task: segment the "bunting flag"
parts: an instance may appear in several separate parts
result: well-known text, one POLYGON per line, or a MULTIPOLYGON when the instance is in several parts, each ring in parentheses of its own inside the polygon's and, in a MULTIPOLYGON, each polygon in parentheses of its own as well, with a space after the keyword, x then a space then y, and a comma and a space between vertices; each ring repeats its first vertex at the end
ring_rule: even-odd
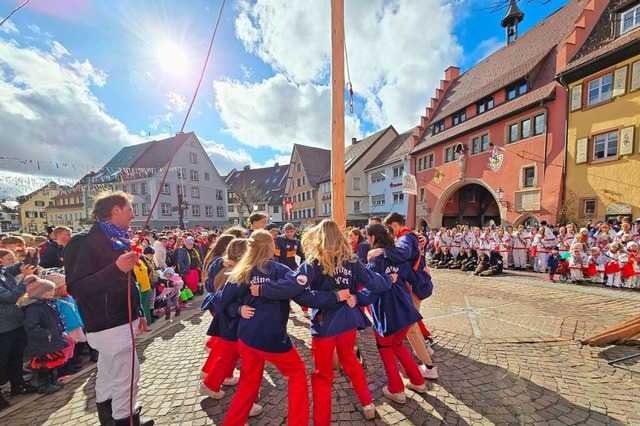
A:
POLYGON ((406 194, 417 195, 417 183, 415 175, 409 174, 403 171, 402 182, 403 188, 402 193, 406 194))

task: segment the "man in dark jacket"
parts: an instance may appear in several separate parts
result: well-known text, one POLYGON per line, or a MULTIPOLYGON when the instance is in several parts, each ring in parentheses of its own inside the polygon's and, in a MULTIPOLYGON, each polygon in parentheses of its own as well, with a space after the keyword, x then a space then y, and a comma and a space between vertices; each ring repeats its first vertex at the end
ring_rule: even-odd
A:
POLYGON ((140 421, 141 408, 136 404, 140 368, 136 355, 133 367, 133 414, 129 410, 130 383, 132 367, 131 362, 135 344, 130 335, 130 327, 136 328, 138 334, 146 330, 147 324, 141 312, 140 296, 136 286, 132 270, 138 258, 137 252, 131 251, 128 229, 130 222, 134 217, 131 204, 131 196, 123 192, 114 192, 101 195, 96 199, 92 216, 96 221, 90 230, 74 236, 65 247, 64 260, 68 292, 75 298, 86 328, 88 344, 99 351, 98 374, 95 385, 98 414, 101 425, 129 425, 131 415, 135 425, 153 426, 153 420, 140 421), (129 295, 131 309, 129 313, 129 295))
POLYGON ((55 227, 52 232, 53 238, 46 241, 43 245, 43 247, 40 253, 40 260, 39 265, 44 268, 60 267, 64 267, 63 256, 63 249, 71 237, 72 233, 71 229, 63 226, 55 227))

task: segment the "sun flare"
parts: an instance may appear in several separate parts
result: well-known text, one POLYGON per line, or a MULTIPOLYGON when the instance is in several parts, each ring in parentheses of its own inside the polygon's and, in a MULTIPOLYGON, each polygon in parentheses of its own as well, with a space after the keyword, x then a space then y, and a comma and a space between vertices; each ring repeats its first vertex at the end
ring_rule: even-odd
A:
POLYGON ((156 51, 156 56, 160 66, 165 71, 173 75, 182 75, 188 70, 189 66, 187 56, 184 48, 171 41, 164 41, 157 46, 156 51))

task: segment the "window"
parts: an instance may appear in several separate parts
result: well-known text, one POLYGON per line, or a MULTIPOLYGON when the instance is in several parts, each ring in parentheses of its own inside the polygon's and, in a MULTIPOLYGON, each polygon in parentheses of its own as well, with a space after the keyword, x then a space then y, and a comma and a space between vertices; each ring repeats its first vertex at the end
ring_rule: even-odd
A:
POLYGON ((148 186, 146 182, 141 182, 140 187, 141 187, 140 192, 141 190, 141 194, 147 194, 148 192, 148 186))
POLYGON ((441 132, 445 130, 445 125, 444 120, 441 120, 433 124, 432 133, 432 134, 436 134, 441 132))
POLYGON ((149 204, 145 203, 143 203, 142 206, 142 214, 144 215, 148 215, 149 213, 150 208, 149 204))
POLYGON ((195 164, 197 164, 197 157, 196 153, 192 152, 190 152, 189 155, 189 159, 190 163, 195 164))
POLYGON ((593 139, 594 143, 593 160, 599 160, 613 158, 617 157, 618 147, 618 133, 619 132, 615 131, 604 134, 596 135, 593 139))
POLYGON ((161 206, 161 211, 163 216, 170 216, 172 212, 171 209, 171 204, 169 203, 162 203, 161 206))
POLYGON ((199 198, 200 196, 200 192, 198 187, 193 186, 191 189, 191 197, 195 198, 199 198))
POLYGON ((139 211, 138 204, 132 204, 132 210, 134 215, 137 216, 139 215, 139 211))
POLYGON ((607 101, 611 99, 612 91, 613 74, 610 73, 589 82, 588 85, 588 96, 587 105, 591 106, 607 101))
POLYGON ((371 201, 372 206, 384 206, 385 204, 385 196, 383 193, 382 195, 378 195, 372 196, 371 201))
POLYGON ((204 179, 206 180, 210 180, 210 174, 209 172, 205 172, 204 175, 204 179))
POLYGON ((258 210, 263 211, 265 210, 265 204, 258 204, 258 210))
POLYGON ((383 182, 385 180, 385 176, 383 172, 379 171, 377 172, 375 172, 371 173, 371 183, 383 182))
POLYGON ((331 192, 331 184, 330 182, 326 182, 322 184, 322 192, 323 194, 327 194, 331 192))
POLYGON ((534 117, 534 135, 540 135, 540 134, 544 133, 544 126, 545 128, 544 121, 545 117, 543 113, 534 117))
POLYGON ((137 194, 138 192, 137 188, 137 184, 133 183, 131 185, 131 194, 137 194))
POLYGON ((45 205, 44 201, 40 200, 36 200, 38 201, 35 201, 35 206, 38 207, 44 207, 45 205))
POLYGON ((425 188, 421 188, 420 191, 420 196, 419 198, 420 202, 424 202, 426 198, 426 192, 425 188))
POLYGON ((453 146, 445 149, 444 156, 444 163, 447 163, 453 161, 454 157, 454 153, 453 151, 454 147, 453 146))
POLYGON ((224 215, 224 211, 222 206, 217 206, 216 210, 217 212, 217 217, 223 217, 224 215))
POLYGON ((506 88, 506 99, 511 100, 526 93, 528 90, 528 86, 526 80, 523 79, 516 83, 506 88))
POLYGON ((229 213, 233 213, 234 211, 235 210, 233 205, 228 205, 228 211, 229 213))
POLYGON ((302 167, 301 163, 298 163, 296 167, 296 169, 299 173, 302 169, 302 167))
POLYGON ((297 187, 301 186, 301 180, 299 177, 296 181, 296 185, 297 187))
POLYGON ((25 217, 28 218, 37 218, 37 212, 33 211, 25 211, 25 217))
POLYGON ((489 147, 489 134, 485 134, 481 136, 481 151, 483 152, 488 151, 489 147))
POLYGON ((326 214, 330 214, 331 212, 331 204, 329 203, 324 203, 323 206, 323 213, 326 214))
POLYGON ((210 217, 214 216, 213 215, 213 206, 209 205, 205 206, 205 216, 210 217))
POLYGON ((216 200, 223 200, 223 191, 221 190, 216 190, 216 200))
POLYGON ((306 199, 306 194, 307 193, 303 192, 299 195, 301 195, 301 201, 306 201, 307 197, 306 199))
POLYGON ((164 183, 162 189, 161 193, 166 195, 169 194, 170 194, 170 184, 166 183, 164 183))
POLYGON ((273 213, 278 214, 279 212, 279 207, 278 205, 274 205, 273 208, 273 213))
POLYGON ((596 199, 583 199, 582 202, 582 216, 586 216, 587 217, 591 216, 595 216, 596 212, 596 199))
POLYGON ((517 141, 518 139, 518 135, 519 125, 520 124, 516 123, 515 124, 511 124, 509 127, 509 135, 508 139, 509 143, 512 143, 517 141))
POLYGON ((354 212, 359 212, 360 210, 360 201, 355 201, 354 200, 353 205, 354 212))
POLYGON ((417 170, 419 171, 429 169, 429 168, 433 168, 434 164, 434 154, 432 153, 424 157, 418 159, 418 163, 417 170))
MULTIPOLYGON (((45 219, 47 218, 47 213, 43 211, 42 211, 40 212, 39 213, 39 217, 45 219)), ((66 217, 65 218, 66 220, 66 217)))
POLYGON ((627 11, 622 13, 620 17, 621 19, 620 34, 624 34, 634 28, 640 26, 640 4, 639 4, 627 11))
POLYGON ((535 185, 535 167, 527 167, 523 169, 523 187, 534 187, 535 185))
POLYGON ((198 175, 198 171, 196 170, 190 170, 190 180, 193 181, 197 181, 199 180, 198 175))
POLYGON ((404 165, 396 167, 393 167, 393 177, 401 177, 404 171, 404 165))
POLYGON ((193 204, 192 207, 192 215, 195 216, 200 216, 200 205, 197 205, 193 204))
POLYGON ((184 195, 185 191, 185 186, 181 184, 178 184, 177 187, 177 194, 180 195, 184 195))
POLYGON ((454 126, 455 125, 456 125, 466 121, 466 109, 463 109, 453 114, 452 121, 454 126))
POLYGON ((521 122, 520 131, 521 137, 522 139, 529 138, 531 135, 531 119, 526 119, 521 122))
POLYGON ((186 177, 186 169, 183 167, 179 167, 177 170, 177 174, 179 179, 185 179, 186 177))
POLYGON ((361 188, 361 181, 360 177, 353 177, 352 182, 352 189, 355 190, 360 190, 361 188))
POLYGON ((490 96, 480 101, 476 104, 477 114, 480 114, 485 112, 493 108, 494 106, 494 101, 493 96, 490 96))
POLYGON ((476 154, 480 152, 480 138, 478 137, 476 137, 472 139, 472 142, 471 147, 472 145, 471 151, 471 155, 476 154))
POLYGON ((394 192, 393 195, 393 204, 399 204, 404 203, 404 194, 401 192, 394 192))

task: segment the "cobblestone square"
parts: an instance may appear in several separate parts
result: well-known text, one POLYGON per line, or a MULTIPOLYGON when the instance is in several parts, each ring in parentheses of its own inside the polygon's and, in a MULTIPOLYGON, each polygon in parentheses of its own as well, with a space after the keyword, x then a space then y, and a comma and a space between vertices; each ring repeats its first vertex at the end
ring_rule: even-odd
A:
MULTIPOLYGON (((640 292, 545 282, 544 275, 510 271, 499 277, 477 277, 457 271, 435 270, 433 274, 435 285, 434 295, 423 303, 421 310, 428 327, 435 336, 434 362, 438 365, 440 378, 430 382, 428 394, 419 395, 407 390, 407 404, 399 405, 381 396, 386 380, 370 328, 358 334, 358 343, 364 352, 368 380, 380 416, 371 424, 390 425, 421 425, 548 424, 552 425, 599 424, 629 425, 640 424, 640 362, 637 358, 611 367, 606 361, 640 351, 638 346, 598 348, 582 347, 578 340, 640 313, 640 292)), ((203 348, 210 316, 197 310, 199 303, 195 300, 178 321, 161 319, 139 341, 138 348, 142 364, 140 401, 147 416, 155 418, 158 425, 220 425, 235 389, 226 387, 227 396, 219 402, 197 394, 199 369, 206 357, 203 348)), ((36 395, 12 400, 13 406, 0 414, 0 424, 13 426, 97 424, 93 387, 96 367, 87 363, 87 368, 70 379, 63 390, 51 396, 36 395)), ((259 401, 264 407, 263 415, 249 420, 249 425, 286 425, 286 382, 276 369, 267 363, 259 401)), ((335 372, 333 422, 340 425, 365 424, 358 402, 346 377, 335 372)), ((308 322, 297 307, 290 321, 289 331, 311 374, 311 360, 308 322)))

